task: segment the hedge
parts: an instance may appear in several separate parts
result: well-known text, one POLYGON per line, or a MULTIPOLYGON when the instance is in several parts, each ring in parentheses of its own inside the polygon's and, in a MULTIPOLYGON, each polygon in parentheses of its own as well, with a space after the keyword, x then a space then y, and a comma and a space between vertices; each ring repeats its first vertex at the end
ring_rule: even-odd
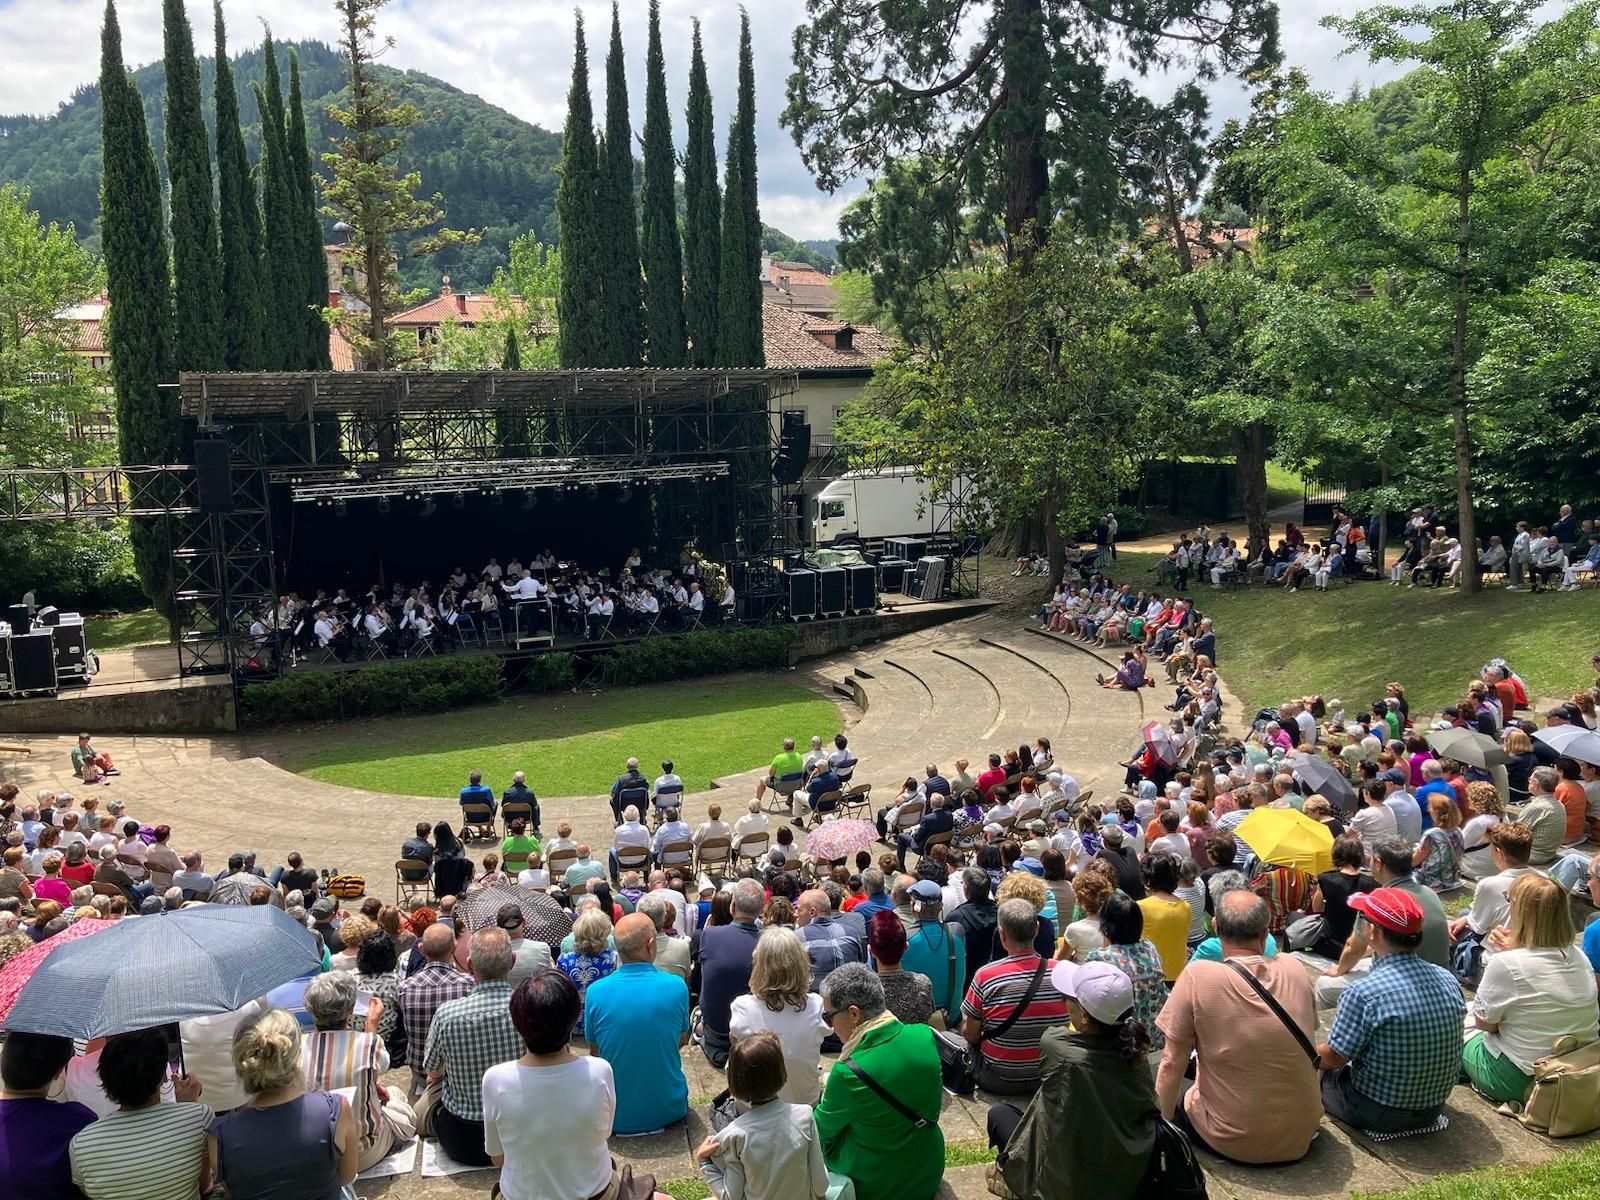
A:
POLYGON ((787 625, 692 632, 668 638, 654 638, 620 645, 597 661, 598 681, 607 686, 625 686, 742 671, 786 667, 794 629, 787 625))
POLYGON ((504 689, 500 659, 484 656, 376 663, 354 671, 305 671, 246 686, 240 696, 240 723, 251 726, 337 718, 438 712, 498 699, 504 689))

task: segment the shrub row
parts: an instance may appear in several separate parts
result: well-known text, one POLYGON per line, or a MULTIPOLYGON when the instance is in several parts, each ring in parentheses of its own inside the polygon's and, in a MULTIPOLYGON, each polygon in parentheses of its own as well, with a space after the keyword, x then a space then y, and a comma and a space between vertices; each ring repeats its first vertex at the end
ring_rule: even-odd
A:
POLYGON ((240 697, 242 725, 252 726, 347 717, 410 714, 438 712, 498 699, 503 689, 501 661, 492 657, 476 656, 376 663, 351 672, 307 671, 245 686, 240 697))
POLYGON ((786 667, 793 630, 789 625, 697 631, 669 638, 654 638, 618 646, 598 662, 598 681, 607 686, 624 686, 751 670, 786 667))

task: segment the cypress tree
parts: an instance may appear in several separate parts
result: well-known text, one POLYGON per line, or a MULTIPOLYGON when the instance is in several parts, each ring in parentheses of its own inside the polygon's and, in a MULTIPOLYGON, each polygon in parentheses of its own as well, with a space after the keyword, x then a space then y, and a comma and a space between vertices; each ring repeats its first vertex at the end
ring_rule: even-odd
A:
POLYGON ((721 201, 717 177, 712 100, 708 85, 698 19, 693 24, 693 43, 687 107, 687 132, 685 162, 686 219, 684 229, 685 296, 684 307, 689 363, 697 368, 715 365, 718 327, 718 298, 721 251, 721 201))
MULTIPOLYGON (((108 336, 121 461, 126 464, 176 463, 180 453, 179 403, 174 391, 157 386, 173 378, 171 289, 159 173, 145 124, 141 97, 124 68, 114 0, 107 0, 102 40, 101 78, 103 171, 102 180, 102 242, 109 306, 108 336)), ((145 593, 164 611, 170 606, 170 560, 164 535, 151 521, 133 521, 130 531, 136 566, 145 593)))
POLYGON ((182 0, 163 0, 164 50, 166 87, 165 153, 170 184, 171 235, 175 288, 174 350, 178 369, 215 370, 225 363, 220 307, 221 273, 208 137, 202 114, 200 77, 191 31, 182 0))
POLYGON ((240 126, 236 89, 227 50, 225 26, 220 0, 214 0, 216 145, 219 206, 221 281, 220 305, 225 365, 229 370, 254 370, 262 366, 262 291, 260 279, 261 227, 254 182, 240 126))
POLYGON ((289 53, 290 91, 287 158, 298 214, 295 231, 300 254, 303 301, 296 311, 300 335, 297 341, 298 367, 310 370, 330 370, 329 330, 322 314, 328 302, 327 265, 317 201, 317 185, 310 158, 301 92, 297 54, 291 49, 289 53))
POLYGON ((634 163, 619 9, 614 0, 610 42, 606 66, 606 126, 600 164, 601 251, 606 321, 605 367, 636 367, 641 363, 644 335, 637 216, 633 193, 634 163))
POLYGON ((574 60, 563 145, 557 201, 561 257, 561 281, 557 301, 560 336, 560 365, 565 368, 604 366, 604 308, 596 208, 599 177, 581 12, 576 21, 574 60))
POLYGON ((675 162, 660 33, 659 0, 650 0, 644 150, 642 263, 645 279, 646 344, 649 363, 655 367, 679 367, 686 362, 683 287, 683 267, 676 212, 675 162))
POLYGON ((516 331, 514 328, 508 331, 502 356, 501 369, 509 371, 521 370, 520 349, 516 331))
POLYGON ((737 110, 729 130, 719 286, 719 328, 716 355, 718 365, 730 367, 759 367, 764 365, 761 311, 762 300, 759 273, 762 234, 757 197, 753 53, 748 13, 741 9, 741 27, 737 110))
POLYGON ((263 40, 264 87, 254 87, 262 128, 260 167, 264 229, 262 268, 264 324, 263 355, 265 370, 291 370, 297 368, 297 350, 302 330, 296 309, 305 289, 301 286, 302 259, 297 252, 297 211, 287 158, 284 108, 273 40, 269 31, 263 40))

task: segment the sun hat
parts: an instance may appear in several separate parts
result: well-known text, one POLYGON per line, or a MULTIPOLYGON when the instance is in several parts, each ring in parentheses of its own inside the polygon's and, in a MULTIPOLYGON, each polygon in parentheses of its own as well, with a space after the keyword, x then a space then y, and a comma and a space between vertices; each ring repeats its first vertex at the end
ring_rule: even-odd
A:
POLYGON ((1355 894, 1346 903, 1375 924, 1391 932, 1401 934, 1416 934, 1422 930, 1424 918, 1423 910, 1419 902, 1407 892, 1393 887, 1384 887, 1365 894, 1355 894))
POLYGON ((1066 998, 1074 1000, 1097 1022, 1104 1025, 1119 1025, 1131 1012, 1135 1000, 1131 979, 1113 964, 1102 962, 1079 963, 1058 960, 1051 968, 1051 984, 1066 998))

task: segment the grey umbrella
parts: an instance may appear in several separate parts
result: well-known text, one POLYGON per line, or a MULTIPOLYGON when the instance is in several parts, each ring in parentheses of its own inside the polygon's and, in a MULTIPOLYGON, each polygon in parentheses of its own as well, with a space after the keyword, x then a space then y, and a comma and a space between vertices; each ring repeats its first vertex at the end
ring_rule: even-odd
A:
POLYGON ((65 945, 45 960, 25 985, 5 1020, 7 1032, 19 1031, 86 1039, 233 1011, 284 983, 320 969, 321 956, 311 932, 276 908, 204 905, 156 915, 125 919, 106 932, 65 945))
POLYGON ((1491 737, 1465 727, 1456 727, 1430 731, 1425 735, 1429 746, 1442 758, 1446 758, 1487 769, 1493 766, 1502 766, 1510 762, 1510 757, 1491 737))
POLYGON ((248 906, 251 892, 258 886, 269 888, 268 904, 279 909, 284 908, 282 894, 278 889, 267 884, 267 880, 248 872, 240 872, 216 880, 209 897, 212 904, 248 906))
POLYGON ((1287 754, 1285 760, 1302 782, 1336 806, 1347 810, 1354 807, 1356 798, 1355 789, 1349 780, 1337 770, 1332 763, 1318 755, 1303 751, 1295 751, 1287 754))
POLYGON ((454 912, 461 916, 471 931, 493 926, 500 907, 507 903, 516 903, 523 914, 527 937, 548 943, 554 952, 559 953, 559 946, 572 927, 572 916, 548 895, 518 886, 506 887, 474 888, 459 899, 454 912))
POLYGON ((1575 725, 1546 727, 1535 732, 1534 738, 1554 748, 1561 754, 1592 765, 1600 766, 1600 734, 1575 725))

